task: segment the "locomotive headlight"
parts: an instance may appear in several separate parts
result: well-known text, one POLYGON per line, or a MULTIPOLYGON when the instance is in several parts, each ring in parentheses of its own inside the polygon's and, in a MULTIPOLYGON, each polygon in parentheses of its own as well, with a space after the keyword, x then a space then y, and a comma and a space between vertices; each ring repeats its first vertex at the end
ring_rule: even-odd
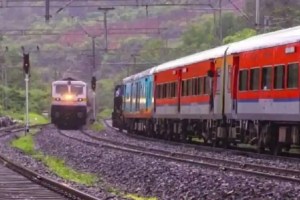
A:
POLYGON ((78 98, 78 101, 81 102, 83 101, 83 98, 78 98))
POLYGON ((73 100, 74 98, 75 97, 71 94, 65 94, 64 96, 64 100, 69 101, 73 100))
POLYGON ((55 98, 55 101, 60 101, 62 99, 59 98, 55 98))

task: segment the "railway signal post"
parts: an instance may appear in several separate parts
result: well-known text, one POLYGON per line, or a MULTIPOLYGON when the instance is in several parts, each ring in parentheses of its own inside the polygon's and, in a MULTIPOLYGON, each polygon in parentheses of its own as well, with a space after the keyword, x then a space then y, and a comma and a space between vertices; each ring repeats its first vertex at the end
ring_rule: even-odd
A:
POLYGON ((28 95, 29 97, 28 93, 29 87, 28 88, 29 82, 29 72, 30 66, 29 57, 29 53, 27 54, 23 53, 23 69, 25 73, 25 84, 26 92, 25 90, 26 98, 26 120, 25 133, 29 132, 29 100, 28 95))
POLYGON ((93 117, 92 121, 94 122, 96 119, 96 78, 97 77, 93 76, 91 81, 91 85, 93 92, 93 117))

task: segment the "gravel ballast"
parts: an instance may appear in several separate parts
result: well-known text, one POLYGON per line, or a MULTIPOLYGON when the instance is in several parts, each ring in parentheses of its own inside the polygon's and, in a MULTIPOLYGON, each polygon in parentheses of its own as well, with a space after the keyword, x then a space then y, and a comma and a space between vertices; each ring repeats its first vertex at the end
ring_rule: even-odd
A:
POLYGON ((179 145, 175 145, 158 140, 153 141, 149 140, 134 138, 136 137, 131 137, 123 133, 121 133, 110 128, 107 128, 107 131, 103 131, 99 133, 92 131, 85 131, 87 133, 94 136, 108 139, 112 140, 116 140, 123 143, 132 144, 149 148, 165 150, 169 151, 174 152, 184 153, 194 155, 199 155, 203 156, 229 160, 233 161, 237 161, 243 163, 260 164, 258 165, 270 166, 278 168, 291 169, 296 170, 300 170, 300 160, 284 160, 280 158, 276 159, 274 157, 271 159, 250 156, 246 154, 242 155, 232 153, 232 151, 228 151, 225 149, 221 152, 211 151, 207 149, 203 149, 179 145))
MULTIPOLYGON (((64 180, 53 173, 41 162, 35 159, 34 159, 28 155, 26 155, 19 150, 15 149, 10 146, 10 141, 16 138, 14 135, 9 135, 4 137, 0 137, 0 153, 7 158, 15 163, 30 169, 42 175, 50 178, 61 183, 64 183, 69 186, 79 190, 86 193, 93 195, 99 198, 100 199, 104 199, 121 200, 125 198, 117 197, 117 196, 106 191, 106 189, 101 186, 101 182, 100 184, 93 187, 89 187, 79 184, 70 181, 64 180)), ((45 138, 43 139, 47 140, 49 139, 45 138)))
MULTIPOLYGON (((224 171, 217 171, 205 168, 197 167, 191 165, 173 162, 169 162, 142 155, 138 155, 102 147, 92 147, 81 142, 75 141, 60 135, 55 129, 48 128, 36 136, 36 140, 38 149, 48 154, 63 158, 67 164, 78 170, 97 174, 102 180, 104 184, 120 190, 131 193, 137 193, 143 196, 152 196, 161 199, 252 199, 256 198, 265 199, 281 199, 300 198, 300 186, 295 184, 263 179, 263 178, 231 173, 224 171)), ((79 138, 90 140, 79 131, 66 131, 67 134, 79 138)), ((119 138, 125 142, 123 136, 119 138)))

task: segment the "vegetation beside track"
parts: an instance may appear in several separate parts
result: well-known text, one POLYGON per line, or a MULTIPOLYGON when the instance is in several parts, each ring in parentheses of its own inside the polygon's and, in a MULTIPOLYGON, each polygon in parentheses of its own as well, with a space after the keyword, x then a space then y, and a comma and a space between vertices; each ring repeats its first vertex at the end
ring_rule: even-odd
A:
POLYGON ((111 116, 112 110, 108 108, 104 108, 101 112, 97 114, 96 119, 96 121, 92 124, 89 125, 89 128, 94 131, 97 132, 99 132, 105 130, 105 127, 102 121, 104 119, 110 118, 111 116))
POLYGON ((67 180, 82 184, 89 186, 90 186, 96 183, 98 179, 94 175, 87 173, 83 173, 76 171, 65 164, 64 160, 62 160, 53 156, 49 156, 40 151, 36 151, 35 148, 34 136, 37 132, 37 130, 34 130, 30 132, 30 133, 12 141, 11 144, 12 147, 22 150, 25 153, 42 162, 52 171, 59 176, 67 180))
POLYGON ((121 197, 126 198, 133 200, 157 200, 157 198, 155 197, 142 197, 136 194, 130 193, 125 193, 118 190, 114 188, 109 188, 108 192, 109 191, 111 193, 121 197))
POLYGON ((100 120, 110 118, 111 118, 112 111, 113 110, 109 108, 105 108, 98 114, 97 119, 100 120))
MULTIPOLYGON (((34 125, 45 124, 49 123, 49 119, 39 114, 32 112, 30 112, 29 115, 29 119, 30 125, 34 125)), ((4 112, 2 112, 2 115, 9 116, 16 120, 18 120, 22 123, 25 123, 25 114, 23 113, 8 111, 4 112)))

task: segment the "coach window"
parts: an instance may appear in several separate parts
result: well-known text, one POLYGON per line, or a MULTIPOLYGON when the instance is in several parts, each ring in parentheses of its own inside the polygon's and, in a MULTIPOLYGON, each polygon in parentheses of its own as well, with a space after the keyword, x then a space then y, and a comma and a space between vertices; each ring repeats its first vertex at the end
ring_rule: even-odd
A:
POLYGON ((166 98, 167 96, 167 84, 163 84, 163 98, 166 98))
POLYGON ((159 100, 161 97, 161 85, 157 85, 156 87, 156 91, 157 97, 159 100))
POLYGON ((198 90, 199 95, 202 95, 204 92, 203 83, 203 79, 205 78, 202 77, 197 79, 198 83, 198 89, 199 91, 198 90))
POLYGON ((169 98, 170 96, 170 83, 165 84, 166 86, 166 98, 169 98))
POLYGON ((174 85, 175 90, 174 93, 174 97, 178 96, 178 83, 176 82, 174 83, 175 87, 174 85))
POLYGON ((183 80, 181 84, 181 96, 185 96, 184 91, 185 85, 185 81, 183 80))
POLYGON ((299 64, 297 63, 290 63, 292 64, 288 64, 287 75, 287 88, 298 88, 299 69, 299 64))
POLYGON ((248 70, 240 70, 239 75, 239 91, 245 91, 247 90, 248 76, 248 70))
POLYGON ((232 69, 232 65, 228 65, 228 83, 227 81, 228 86, 227 87, 229 92, 231 89, 231 78, 232 74, 231 73, 232 69))
POLYGON ((266 90, 267 90, 271 89, 272 81, 272 67, 263 67, 262 70, 262 80, 261 89, 266 90))
POLYGON ((253 68, 255 69, 251 69, 250 72, 250 90, 258 90, 259 88, 259 83, 260 69, 258 68, 253 68))
POLYGON ((176 97, 176 92, 177 84, 178 83, 174 82, 171 84, 172 88, 171 96, 172 98, 176 97))
POLYGON ((191 96, 192 94, 192 90, 193 86, 192 83, 192 79, 189 79, 188 82, 188 96, 191 96))
POLYGON ((278 65, 274 67, 274 89, 282 89, 284 88, 285 72, 285 66, 283 65, 278 65))
POLYGON ((204 86, 204 94, 209 94, 210 84, 209 80, 210 82, 210 78, 206 76, 205 78, 204 76, 204 82, 203 80, 204 86))

